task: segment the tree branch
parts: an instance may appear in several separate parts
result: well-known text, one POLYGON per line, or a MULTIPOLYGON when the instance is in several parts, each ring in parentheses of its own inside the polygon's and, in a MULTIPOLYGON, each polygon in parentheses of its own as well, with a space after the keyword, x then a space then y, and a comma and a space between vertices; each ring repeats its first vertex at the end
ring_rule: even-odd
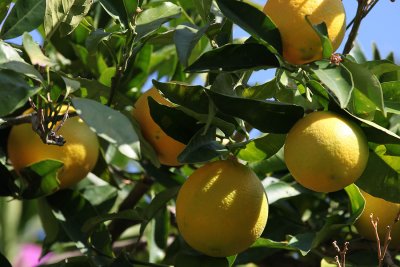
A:
MULTIPOLYGON (((122 211, 131 209, 136 206, 136 205, 140 200, 147 192, 151 187, 154 182, 153 178, 147 175, 146 175, 138 182, 137 182, 133 189, 120 205, 118 211, 122 211)), ((138 222, 131 221, 125 220, 115 220, 110 223, 108 228, 110 232, 111 236, 113 242, 117 240, 125 230, 138 222)))
MULTIPOLYGON (((27 123, 32 123, 32 118, 36 116, 37 116, 37 112, 32 112, 34 113, 20 115, 15 117, 4 118, 0 118, 0 130, 5 129, 12 126, 27 123)), ((63 120, 64 116, 62 113, 61 115, 54 116, 56 120, 59 121, 63 120)), ((70 117, 74 117, 78 115, 76 112, 71 112, 67 114, 70 117)))

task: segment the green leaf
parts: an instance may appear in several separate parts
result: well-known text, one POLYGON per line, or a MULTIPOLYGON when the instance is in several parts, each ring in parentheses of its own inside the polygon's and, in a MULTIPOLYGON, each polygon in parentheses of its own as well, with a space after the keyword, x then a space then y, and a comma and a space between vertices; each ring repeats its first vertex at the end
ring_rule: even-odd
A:
POLYGON ((350 72, 346 68, 341 65, 340 66, 332 65, 326 61, 320 61, 313 63, 315 64, 312 69, 319 79, 329 88, 329 92, 333 94, 338 100, 341 108, 346 108, 351 98, 352 93, 354 85, 352 76, 350 72))
POLYGON ((204 27, 200 29, 185 25, 178 25, 175 30, 174 37, 174 42, 176 46, 178 56, 180 61, 182 65, 186 67, 188 65, 190 56, 191 56, 193 50, 198 42, 207 30, 208 27, 204 27))
POLYGON ((168 241, 170 229, 170 220, 171 218, 169 209, 167 207, 163 207, 155 216, 154 237, 157 247, 161 249, 166 250, 168 246, 168 241))
POLYGON ((40 197, 48 195, 56 192, 59 188, 60 183, 57 177, 58 172, 60 168, 62 168, 64 164, 62 162, 54 160, 45 160, 33 164, 26 167, 19 171, 21 175, 21 190, 20 194, 22 198, 27 199, 31 199, 40 197))
POLYGON ((5 21, 0 33, 1 39, 11 39, 20 36, 25 32, 29 32, 37 28, 41 24, 43 23, 43 19, 45 14, 46 0, 38 0, 34 1, 30 0, 18 0, 15 4, 10 13, 5 21))
POLYGON ((88 53, 95 54, 97 51, 98 47, 101 42, 109 40, 112 35, 112 33, 106 32, 102 29, 97 29, 94 31, 92 31, 86 40, 85 44, 87 49, 90 52, 88 53))
POLYGON ((327 59, 329 59, 334 51, 333 50, 332 44, 329 38, 327 26, 325 22, 323 22, 319 24, 313 25, 309 19, 309 14, 305 16, 307 23, 312 27, 319 37, 321 41, 322 47, 322 58, 327 59))
POLYGON ((62 227, 69 237, 82 252, 93 253, 94 250, 99 252, 105 256, 112 257, 113 255, 110 236, 104 224, 99 224, 93 231, 89 242, 89 237, 81 228, 88 219, 98 216, 98 214, 94 207, 85 199, 78 192, 66 189, 47 197, 48 202, 52 208, 55 215, 62 227))
POLYGON ((91 264, 93 264, 89 257, 85 256, 75 256, 77 257, 72 257, 65 259, 62 260, 56 263, 43 265, 43 267, 71 267, 94 266, 91 264))
POLYGON ((0 163, 0 177, 2 177, 2 179, 0 179, 0 197, 3 196, 11 196, 15 193, 16 189, 14 183, 14 179, 11 173, 4 165, 0 163))
POLYGON ((101 213, 105 213, 109 212, 114 205, 116 200, 118 196, 118 191, 114 186, 108 185, 86 185, 83 190, 81 190, 83 196, 90 201, 90 202, 96 209, 98 211, 101 213))
POLYGON ((59 29, 61 36, 65 36, 71 33, 79 24, 89 11, 93 2, 92 0, 62 0, 64 1, 56 0, 46 0, 46 10, 44 20, 44 27, 45 33, 47 38, 51 37, 55 31, 59 29))
POLYGON ((252 35, 253 37, 258 38, 266 42, 274 48, 278 53, 282 54, 282 46, 280 34, 278 28, 274 24, 271 19, 262 12, 255 7, 244 2, 233 0, 218 0, 216 1, 222 12, 226 17, 252 35))
POLYGON ((38 92, 40 88, 31 87, 21 75, 12 71, 4 70, 0 70, 0 117, 5 116, 11 113, 17 109, 23 106, 28 100, 28 98, 32 96, 38 92))
POLYGON ((185 71, 192 72, 223 71, 257 70, 261 69, 274 68, 279 67, 279 62, 274 54, 269 51, 265 46, 255 43, 247 43, 243 44, 228 44, 205 53, 191 65, 185 71))
POLYGON ((194 118, 187 115, 182 111, 172 107, 165 106, 160 104, 151 97, 148 97, 148 102, 152 119, 154 120, 167 135, 178 141, 182 143, 187 144, 192 137, 201 127, 194 118))
MULTIPOLYGON (((377 77, 367 68, 360 64, 355 63, 348 60, 346 60, 342 63, 351 74, 353 78, 354 86, 356 88, 370 100, 374 103, 379 110, 384 111, 384 106, 382 89, 379 81, 377 77)), ((358 101, 356 96, 354 101, 358 101)))
POLYGON ((399 91, 400 85, 400 81, 392 81, 388 82, 385 82, 381 84, 382 87, 385 109, 388 112, 398 114, 400 115, 400 89, 399 91))
POLYGON ((144 220, 142 216, 135 210, 131 209, 132 210, 125 210, 114 213, 96 216, 89 219, 84 223, 82 227, 82 231, 86 233, 91 233, 95 230, 98 225, 111 220, 124 220, 135 221, 135 222, 139 221, 139 222, 144 220))
POLYGON ((190 140, 188 144, 178 157, 178 161, 184 163, 192 163, 207 162, 214 158, 228 153, 228 150, 223 145, 216 141, 216 127, 209 127, 206 132, 201 128, 190 140))
POLYGON ((159 28, 163 24, 174 18, 178 18, 181 13, 181 8, 178 6, 170 2, 161 2, 153 7, 146 9, 137 16, 136 23, 136 27, 135 29, 137 33, 136 39, 139 39, 151 33, 159 28))
MULTIPOLYGON (((100 3, 106 11, 113 19, 118 21, 120 25, 121 23, 126 30, 129 27, 130 19, 128 16, 129 13, 125 4, 127 2, 124 0, 99 0, 100 3)), ((137 2, 138 1, 134 0, 130 2, 137 7, 137 2)))
POLYGON ((73 98, 72 102, 78 114, 93 130, 99 136, 111 144, 116 146, 121 153, 127 157, 133 159, 139 159, 140 148, 139 139, 129 119, 119 112, 96 101, 82 98, 73 98))
POLYGON ((175 267, 189 267, 187 266, 194 267, 230 267, 229 262, 227 258, 220 258, 212 257, 204 255, 196 255, 190 254, 183 252, 181 252, 177 254, 175 261, 175 267))
POLYGON ((161 209, 165 208, 168 202, 172 199, 176 197, 180 188, 181 187, 171 187, 157 194, 153 199, 149 205, 148 205, 143 213, 144 219, 140 227, 140 233, 143 234, 145 229, 148 224, 156 215, 161 209))
POLYGON ((353 224, 356 221, 363 211, 365 206, 365 201, 363 197, 360 192, 359 188, 354 184, 351 184, 345 188, 345 190, 348 195, 350 200, 351 210, 351 216, 348 221, 349 224, 353 224))
POLYGON ((5 267, 12 267, 11 263, 7 260, 7 259, 1 252, 0 254, 0 266, 5 267))
POLYGON ((290 184, 275 178, 269 177, 267 177, 267 178, 263 180, 264 187, 267 195, 268 197, 268 202, 270 205, 275 202, 279 200, 288 198, 296 196, 300 194, 301 194, 301 187, 296 184, 290 184))
POLYGON ((209 91, 207 92, 215 104, 217 109, 226 114, 243 119, 244 120, 254 127, 263 132, 272 133, 287 133, 298 120, 303 117, 304 111, 302 107, 294 105, 280 103, 272 101, 262 101, 229 96, 209 91))
MULTIPOLYGON (((0 20, 4 20, 4 19, 6 16, 9 10, 10 6, 10 5, 12 2, 12 0, 5 0, 1 2, 0 3, 0 20)), ((0 31, 1 32, 1 29, 0 31)), ((0 35, 1 37, 1 34, 0 35)))
POLYGON ((31 63, 34 65, 38 65, 42 67, 50 66, 48 67, 55 66, 55 62, 54 62, 46 56, 43 53, 39 45, 35 42, 30 34, 25 32, 23 35, 23 46, 30 59, 31 63))
POLYGON ((42 83, 44 82, 43 78, 39 72, 31 65, 25 62, 15 49, 8 44, 0 40, 0 69, 8 69, 24 75, 42 83))
POLYGON ((391 202, 400 203, 400 156, 394 156, 386 155, 386 146, 380 145, 375 147, 374 152, 370 153, 367 166, 360 178, 356 181, 356 185, 366 192, 373 196, 381 198, 391 202))
POLYGON ((197 1, 193 1, 193 3, 201 17, 206 22, 210 21, 210 11, 212 4, 212 0, 199 0, 197 1))
POLYGON ((307 255, 310 251, 311 250, 313 245, 314 239, 316 235, 315 233, 306 233, 302 234, 299 234, 291 238, 288 243, 288 246, 298 249, 303 256, 307 255))
POLYGON ((248 142, 244 148, 240 150, 237 156, 242 159, 248 162, 260 161, 268 158, 274 155, 283 147, 286 137, 286 135, 278 134, 269 134, 262 137, 253 139, 252 141, 248 142))

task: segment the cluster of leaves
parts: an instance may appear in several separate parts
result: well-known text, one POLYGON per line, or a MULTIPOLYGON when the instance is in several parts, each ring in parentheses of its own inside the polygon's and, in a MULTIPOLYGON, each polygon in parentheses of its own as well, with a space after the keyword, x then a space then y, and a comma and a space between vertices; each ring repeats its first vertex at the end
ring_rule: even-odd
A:
MULTIPOLYGON (((267 261, 272 266, 319 266, 322 254, 325 267, 336 252, 330 247, 332 239, 347 240, 357 236, 351 226, 362 210, 364 203, 357 186, 372 194, 394 202, 400 202, 400 90, 400 67, 394 63, 393 55, 383 60, 376 51, 374 60, 368 61, 357 47, 337 65, 326 59, 303 66, 290 66, 281 57, 282 48, 279 31, 270 19, 255 7, 244 2, 228 0, 172 0, 168 1, 124 0, 5 0, 0 3, 0 18, 6 18, 0 32, 0 192, 0 229, 0 252, 10 255, 13 239, 6 220, 13 211, 7 212, 7 197, 19 198, 23 210, 30 210, 21 217, 19 228, 29 227, 25 222, 39 213, 46 236, 42 243, 43 253, 73 251, 79 255, 47 266, 228 266, 267 261), (178 188, 197 165, 230 153, 247 163, 263 181, 271 205, 267 228, 262 237, 248 250, 236 256, 220 259, 200 255, 189 248, 178 234, 173 214, 174 201, 178 188), (317 109, 334 110, 361 126, 367 137, 371 151, 367 168, 357 183, 337 193, 319 194, 306 190, 294 182, 284 163, 282 151, 286 133, 303 114, 317 109), (37 163, 16 174, 7 162, 6 147, 9 125, 19 121, 14 118, 29 106, 29 99, 37 105, 71 102, 80 116, 101 138, 101 156, 93 174, 74 188, 51 194, 57 186, 57 172, 61 163, 49 160, 37 163), (188 145, 178 159, 186 165, 179 168, 168 168, 160 165, 152 148, 142 137, 138 126, 128 113, 135 101, 148 86, 154 86, 177 107, 168 108, 149 98, 152 118, 173 138, 188 145), (263 84, 249 85, 249 80, 255 70, 276 69, 275 77, 263 84), (233 24, 245 29, 252 36, 244 40, 232 40, 233 24), (41 47, 31 36, 32 29, 44 39, 41 47), (249 139, 250 129, 256 129, 266 134, 249 139), (8 40, 15 37, 22 39, 22 45, 15 45, 8 40), (205 77, 205 84, 199 85, 199 77, 205 77), (127 226, 135 226, 120 237, 127 226)), ((370 252, 356 250, 349 259, 369 267, 375 265, 370 252)), ((326 58, 333 52, 325 34, 325 25, 312 25, 321 38, 326 58)), ((6 258, 0 254, 0 266, 11 266, 6 258)))

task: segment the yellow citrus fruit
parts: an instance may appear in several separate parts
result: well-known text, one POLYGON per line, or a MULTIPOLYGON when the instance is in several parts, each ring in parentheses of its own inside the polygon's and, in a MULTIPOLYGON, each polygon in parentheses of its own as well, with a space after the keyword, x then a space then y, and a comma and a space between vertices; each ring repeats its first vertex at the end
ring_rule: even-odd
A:
POLYGON ((364 170, 368 161, 369 151, 366 138, 361 129, 354 123, 345 119, 334 113, 325 111, 318 111, 310 114, 299 120, 289 132, 286 138, 284 150, 284 156, 287 167, 296 181, 305 187, 318 192, 331 192, 339 190, 354 182, 360 177, 364 170))
POLYGON ((179 192, 176 203, 176 216, 178 228, 185 241, 193 248, 209 256, 222 257, 233 255, 242 252, 252 244, 262 233, 265 227, 268 215, 268 202, 262 184, 254 172, 249 168, 233 160, 221 160, 206 164, 194 172, 183 185, 179 192))
POLYGON ((312 27, 307 21, 305 17, 308 16, 309 21, 314 25, 324 22, 327 26, 328 36, 332 44, 334 52, 339 47, 344 37, 346 25, 346 20, 345 11, 341 0, 268 0, 263 9, 264 13, 268 15, 280 30, 283 47, 283 55, 286 60, 293 64, 303 64, 322 59, 322 45, 319 37, 312 27))
POLYGON ((139 97, 134 107, 133 112, 133 116, 138 122, 141 128, 141 131, 144 137, 153 147, 157 153, 160 163, 165 165, 172 166, 177 166, 181 165, 177 158, 180 153, 184 150, 185 144, 175 140, 166 134, 152 118, 150 113, 150 109, 148 103, 148 97, 151 97, 160 104, 168 106, 172 106, 172 103, 163 98, 156 88, 151 88, 139 97))
MULTIPOLYGON (((44 144, 40 138, 32 129, 31 124, 23 124, 12 127, 8 140, 8 156, 15 170, 18 171, 27 166, 40 161, 48 159, 52 159, 61 161, 65 164, 60 170, 58 174, 58 178, 60 182, 60 188, 70 187, 81 180, 86 177, 89 172, 93 169, 97 161, 99 150, 98 140, 96 134, 78 117, 68 118, 57 134, 61 135, 65 138, 66 142, 63 146, 50 145, 44 144)), ((65 105, 61 110, 61 114, 67 110, 65 105)), ((34 111, 30 109, 23 113, 28 114, 34 111)), ((69 112, 75 110, 70 106, 69 112)))
MULTIPOLYGON (((365 200, 365 206, 364 210, 361 215, 356 222, 355 225, 360 235, 367 239, 375 241, 376 239, 375 231, 371 223, 370 213, 374 214, 373 215, 374 219, 379 218, 378 225, 378 234, 380 238, 381 242, 384 242, 387 230, 387 226, 391 226, 394 222, 398 215, 400 211, 400 204, 396 203, 389 202, 385 200, 371 195, 361 190, 361 194, 362 194, 365 200)), ((391 231, 391 235, 392 239, 390 244, 392 247, 396 247, 400 245, 400 222, 396 223, 391 231)))

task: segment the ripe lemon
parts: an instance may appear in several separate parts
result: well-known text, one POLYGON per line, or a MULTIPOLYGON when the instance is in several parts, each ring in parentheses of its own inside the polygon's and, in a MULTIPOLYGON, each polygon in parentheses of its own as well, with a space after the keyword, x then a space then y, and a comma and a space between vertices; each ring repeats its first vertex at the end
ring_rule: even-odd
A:
POLYGON ((224 257, 240 253, 251 245, 262 233, 265 227, 268 215, 268 203, 264 189, 259 179, 251 169, 237 162, 229 160, 222 160, 206 164, 194 172, 183 185, 179 192, 176 203, 176 217, 179 230, 185 241, 193 248, 207 255, 217 257, 224 257))
POLYGON ((325 22, 328 32, 328 36, 332 44, 334 52, 339 47, 344 37, 346 25, 346 20, 345 11, 341 0, 268 0, 263 9, 264 13, 270 17, 279 29, 283 45, 283 57, 289 62, 293 64, 303 64, 322 59, 322 45, 319 37, 311 26, 306 20, 306 15, 313 25, 325 22))
MULTIPOLYGON (((50 145, 44 144, 40 138, 32 129, 31 124, 23 124, 12 127, 8 140, 8 156, 15 170, 18 171, 27 166, 40 161, 48 159, 52 159, 61 161, 65 164, 60 170, 58 174, 58 178, 60 182, 60 188, 64 188, 69 187, 86 177, 89 172, 93 169, 97 161, 99 150, 99 146, 97 137, 93 131, 78 117, 68 118, 57 134, 61 135, 65 138, 66 142, 63 146, 50 145)), ((61 113, 66 112, 66 106, 62 106, 61 113)), ((23 113, 28 114, 34 111, 30 109, 23 113)), ((72 107, 68 111, 75 111, 72 107)))
POLYGON ((141 128, 141 131, 144 137, 153 147, 157 152, 160 163, 165 165, 172 166, 178 166, 182 164, 177 160, 178 155, 184 150, 185 144, 175 140, 166 134, 151 117, 150 110, 148 103, 148 97, 151 97, 160 104, 168 106, 172 106, 172 103, 163 98, 156 88, 152 88, 140 96, 135 104, 133 111, 133 116, 138 122, 141 128))
MULTIPOLYGON (((391 226, 394 222, 398 215, 400 211, 400 204, 389 202, 385 200, 371 195, 363 191, 360 191, 365 200, 365 207, 363 212, 356 222, 355 225, 360 235, 367 239, 375 241, 376 239, 375 231, 371 223, 370 213, 374 213, 373 214, 374 219, 379 218, 378 225, 378 234, 380 238, 381 242, 384 242, 387 230, 387 226, 391 226)), ((400 245, 400 224, 399 222, 394 225, 391 231, 391 235, 392 239, 390 244, 392 247, 396 247, 400 245)))
POLYGON ((331 192, 339 190, 354 182, 360 177, 366 166, 368 159, 369 153, 367 141, 361 129, 355 124, 331 112, 319 111, 310 114, 299 120, 289 132, 286 138, 284 150, 284 156, 286 164, 293 177, 302 185, 305 187, 318 192, 331 192))

